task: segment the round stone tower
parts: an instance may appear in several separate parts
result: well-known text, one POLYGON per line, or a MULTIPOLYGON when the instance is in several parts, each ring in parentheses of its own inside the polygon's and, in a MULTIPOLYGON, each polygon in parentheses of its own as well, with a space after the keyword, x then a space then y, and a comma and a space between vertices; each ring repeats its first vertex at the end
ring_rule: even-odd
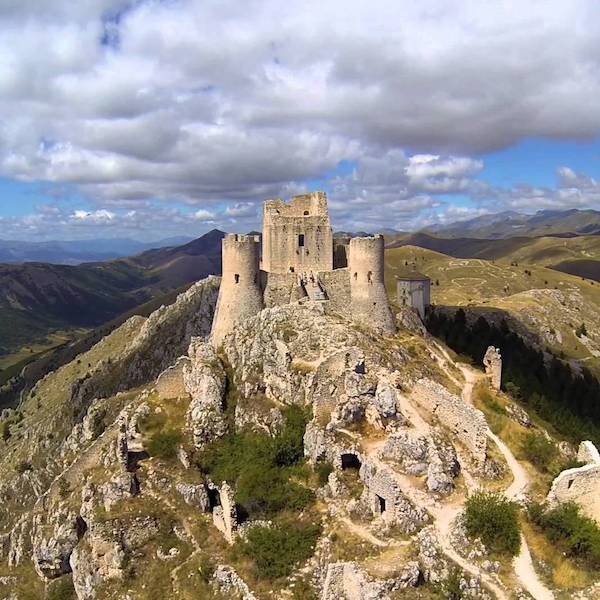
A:
POLYGON ((216 309, 211 332, 211 341, 215 347, 219 346, 226 334, 232 330, 235 324, 258 313, 263 307, 263 297, 260 285, 259 256, 260 241, 258 236, 249 236, 234 234, 227 234, 222 241, 222 277, 216 309))
POLYGON ((384 280, 384 240, 382 235, 377 236, 352 238, 349 244, 348 259, 348 268, 350 279, 351 305, 352 317, 357 321, 362 322, 389 333, 395 333, 395 324, 390 308, 384 280))

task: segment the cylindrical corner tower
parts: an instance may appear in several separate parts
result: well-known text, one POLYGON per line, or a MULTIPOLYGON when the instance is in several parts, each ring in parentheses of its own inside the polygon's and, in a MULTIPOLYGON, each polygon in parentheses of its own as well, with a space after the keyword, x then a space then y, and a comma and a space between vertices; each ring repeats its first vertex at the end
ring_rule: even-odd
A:
POLYGON ((384 280, 384 240, 382 235, 377 236, 352 238, 349 243, 348 260, 348 269, 350 280, 351 304, 352 317, 357 321, 362 322, 389 333, 395 333, 395 324, 390 308, 384 280))
POLYGON ((263 307, 263 297, 260 285, 259 256, 260 241, 258 236, 249 236, 233 234, 227 234, 222 241, 222 278, 211 333, 211 341, 215 347, 219 346, 226 334, 232 330, 235 324, 258 313, 263 307))

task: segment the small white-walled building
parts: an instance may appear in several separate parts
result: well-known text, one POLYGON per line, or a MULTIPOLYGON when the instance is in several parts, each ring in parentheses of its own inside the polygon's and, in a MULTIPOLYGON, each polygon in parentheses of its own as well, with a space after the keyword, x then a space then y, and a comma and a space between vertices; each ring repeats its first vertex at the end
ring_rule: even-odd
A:
POLYGON ((406 306, 414 308, 417 310, 421 318, 424 318, 426 308, 431 305, 431 281, 429 277, 417 271, 411 271, 407 270, 396 277, 397 281, 397 303, 401 306, 406 306))

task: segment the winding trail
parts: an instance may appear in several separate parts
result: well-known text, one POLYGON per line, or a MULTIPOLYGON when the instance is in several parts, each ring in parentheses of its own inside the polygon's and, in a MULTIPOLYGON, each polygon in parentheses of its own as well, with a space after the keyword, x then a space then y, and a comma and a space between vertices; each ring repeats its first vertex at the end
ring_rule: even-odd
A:
MULTIPOLYGON (((521 534, 521 545, 519 555, 513 559, 513 565, 517 578, 528 593, 537 600, 554 600, 555 596, 552 591, 543 584, 535 570, 525 537, 521 534)), ((488 428, 487 435, 496 445, 502 454, 513 476, 513 481, 506 489, 503 495, 512 500, 519 500, 530 485, 529 476, 505 443, 488 428)), ((465 365, 457 364, 465 379, 462 395, 465 402, 472 404, 472 394, 476 383, 484 378, 483 374, 465 365)), ((445 350, 439 347, 446 358, 450 358, 445 350)))

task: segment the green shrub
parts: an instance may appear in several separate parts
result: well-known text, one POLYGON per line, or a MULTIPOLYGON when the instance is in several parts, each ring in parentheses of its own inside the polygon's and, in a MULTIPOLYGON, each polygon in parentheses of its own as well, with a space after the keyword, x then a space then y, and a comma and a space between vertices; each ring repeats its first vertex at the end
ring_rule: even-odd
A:
POLYGON ((314 501, 314 492, 291 480, 292 475, 297 475, 298 465, 303 464, 303 438, 307 417, 301 409, 294 407, 284 410, 286 422, 281 432, 273 438, 248 432, 231 434, 212 443, 200 457, 200 468, 209 474, 214 481, 228 481, 235 484, 236 492, 236 500, 243 512, 253 516, 271 516, 285 509, 301 510, 314 501))
POLYGON ((467 499, 465 506, 465 514, 464 521, 467 534, 470 538, 480 538, 487 548, 492 551, 514 555, 518 554, 520 546, 520 531, 518 519, 518 508, 516 504, 510 501, 500 494, 485 492, 481 491, 474 494, 467 499))
POLYGON ((461 571, 457 568, 453 568, 446 579, 440 584, 440 590, 444 599, 451 600, 462 600, 464 597, 464 593, 460 586, 462 575, 461 571))
POLYGON ((577 328, 575 332, 576 336, 580 338, 583 336, 587 336, 587 329, 585 323, 582 322, 577 328))
POLYGON ((249 531, 242 551, 249 558, 253 560, 258 578, 273 579, 288 576, 297 565, 305 561, 312 555, 321 530, 320 525, 310 524, 294 523, 290 524, 281 524, 268 528, 254 528, 249 531))
POLYGON ((524 457, 535 466, 544 471, 548 471, 551 463, 557 456, 557 450, 554 444, 542 434, 538 433, 529 433, 524 436, 521 447, 524 457))
POLYGON ((326 462, 319 462, 315 467, 315 472, 316 470, 319 486, 324 486, 328 481, 329 474, 333 471, 333 464, 326 462))
POLYGON ((154 433, 147 446, 147 451, 150 456, 166 459, 170 459, 175 457, 177 452, 177 448, 182 438, 180 432, 173 430, 168 430, 154 433))
POLYGON ((580 508, 575 504, 570 501, 544 513, 543 508, 534 510, 533 516, 531 509, 528 513, 530 517, 544 532, 551 542, 564 546, 568 554, 586 561, 594 569, 600 568, 600 529, 596 522, 580 513, 580 508))

